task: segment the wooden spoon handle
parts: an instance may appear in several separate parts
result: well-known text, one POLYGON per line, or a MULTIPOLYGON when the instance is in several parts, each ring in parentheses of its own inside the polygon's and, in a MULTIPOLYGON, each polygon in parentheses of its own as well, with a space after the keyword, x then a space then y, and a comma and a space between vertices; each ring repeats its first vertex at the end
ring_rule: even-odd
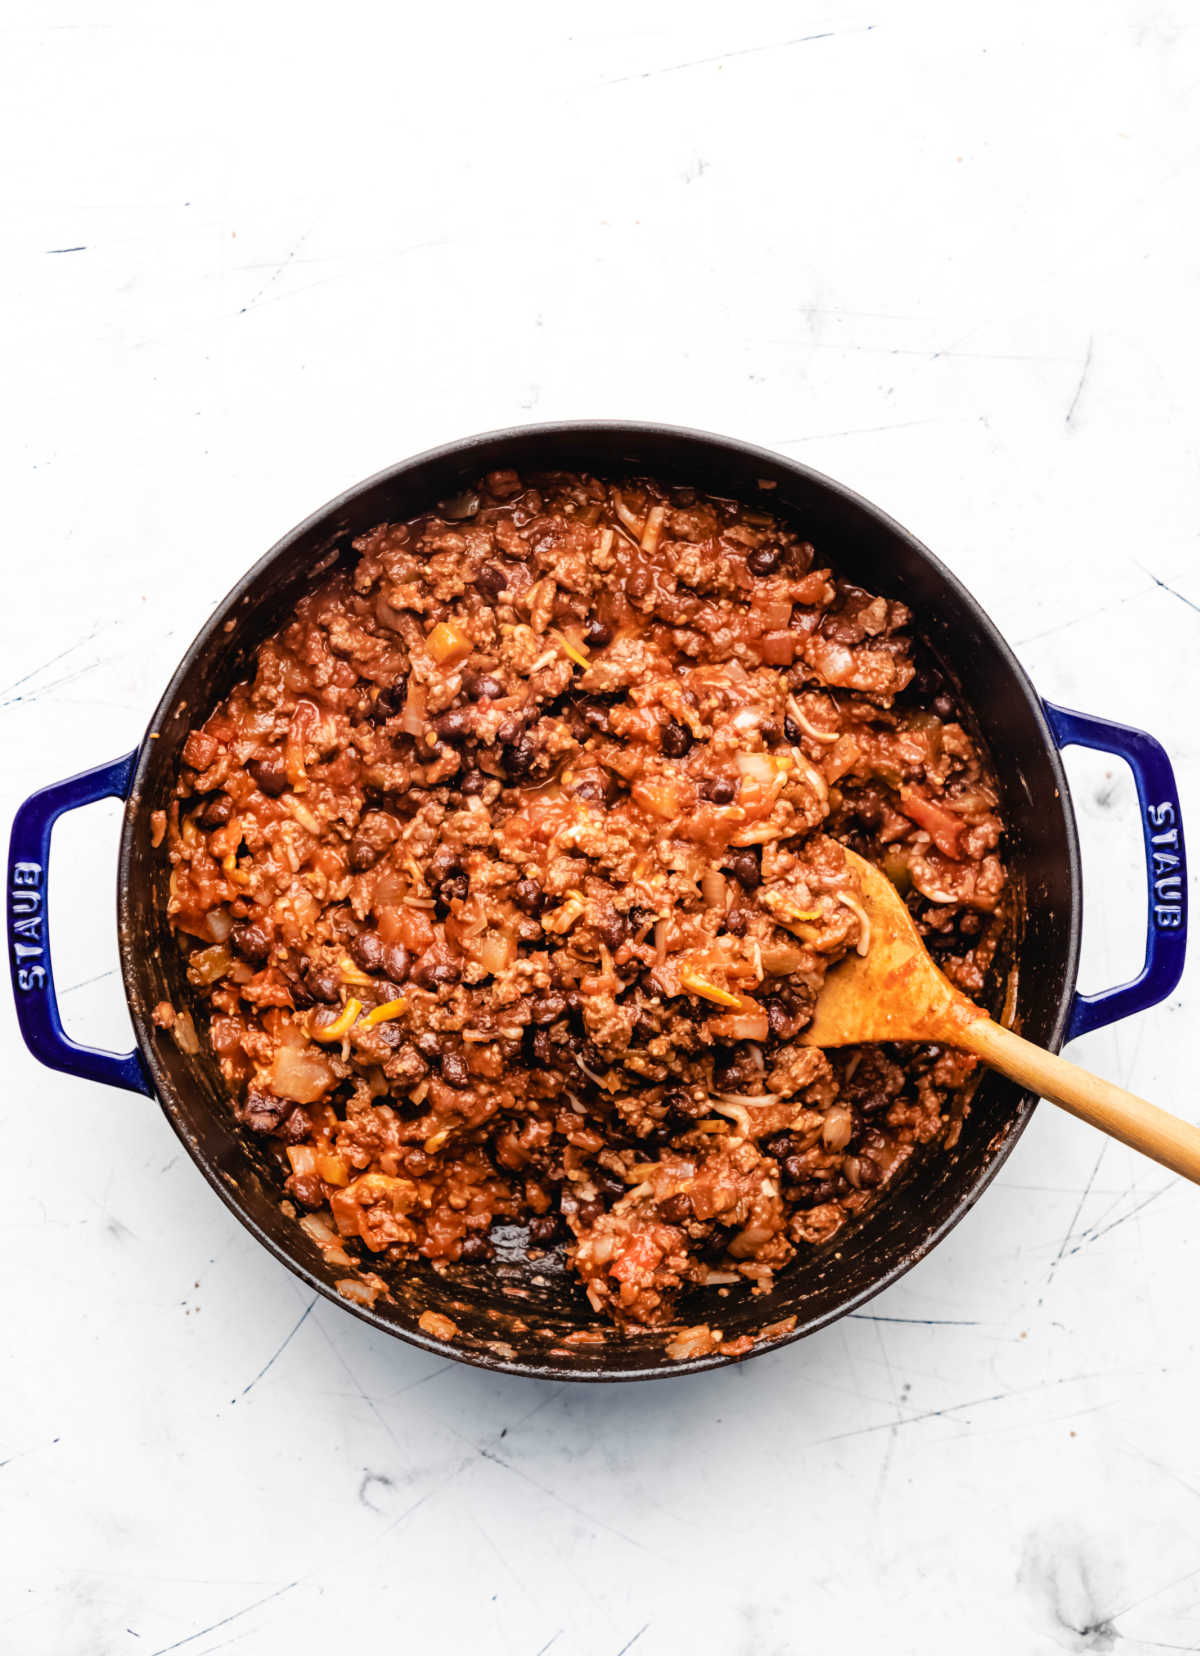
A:
POLYGON ((956 1034, 955 1043, 969 1048, 986 1063, 1106 1133, 1193 1182, 1200 1183, 1200 1128, 1172 1115, 1136 1095, 1098 1077, 985 1018, 978 1018, 956 1034))

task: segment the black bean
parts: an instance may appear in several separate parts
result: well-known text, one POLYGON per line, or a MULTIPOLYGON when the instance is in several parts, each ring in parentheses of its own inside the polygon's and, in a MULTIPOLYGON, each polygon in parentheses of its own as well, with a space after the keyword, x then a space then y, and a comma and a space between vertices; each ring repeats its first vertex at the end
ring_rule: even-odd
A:
POLYGON ((934 699, 933 708, 938 717, 944 720, 948 720, 954 717, 956 711, 954 701, 949 695, 940 694, 934 699))
POLYGON ((470 735, 470 722, 462 709, 450 709, 433 720, 433 730, 440 741, 453 745, 461 744, 470 735))
POLYGON ((700 797, 719 805, 729 804, 734 798, 737 790, 734 782, 727 777, 703 778, 699 784, 700 797))
POLYGON ((272 1133, 293 1108, 293 1101, 280 1098, 265 1088, 251 1086, 237 1109, 239 1118, 256 1133, 272 1133))
POLYGON ((764 1148, 769 1155, 780 1161, 793 1154, 796 1142, 794 1136, 788 1133, 782 1133, 774 1136, 764 1142, 764 1148))
POLYGON ((764 1004, 767 1014, 769 1034, 779 1040, 791 1039, 796 1033, 797 1018, 789 1012, 780 996, 772 995, 765 1000, 764 1004))
POLYGON ((558 1217, 550 1212, 544 1215, 536 1215, 529 1220, 528 1227, 529 1240, 532 1244, 544 1246, 553 1243, 560 1231, 560 1222, 558 1217))
POLYGON ((417 1036, 415 1044, 420 1054, 426 1059, 436 1063, 440 1061, 441 1053, 441 1045, 440 1038, 431 1031, 425 1031, 417 1036))
POLYGON ((692 1215, 692 1204, 687 1192, 680 1192, 670 1197, 660 1204, 659 1216, 665 1223, 678 1225, 687 1221, 692 1215))
POLYGON ((392 684, 379 687, 378 694, 370 704, 367 710, 367 718, 373 722, 383 722, 399 713, 403 708, 407 695, 407 677, 403 674, 392 684))
POLYGON ((454 900, 465 900, 469 892, 469 879, 465 872, 460 871, 449 875, 434 888, 434 895, 439 903, 448 908, 454 900))
POLYGON ((895 1098, 886 1093, 873 1091, 855 1099, 855 1108, 865 1117, 875 1116, 889 1108, 895 1098))
POLYGON ((596 926, 597 932, 610 951, 615 951, 625 941, 628 934, 628 927, 626 919, 613 910, 600 916, 596 926))
POLYGON ((455 962, 430 958, 427 953, 419 958, 413 967, 410 974, 411 980, 419 986, 428 990, 432 990, 442 985, 457 984, 461 978, 461 966, 455 962))
POLYGON ((746 560, 748 571, 757 576, 764 576, 774 573, 778 567, 782 557, 782 550, 776 546, 760 546, 752 550, 748 555, 746 560))
POLYGON ((782 1165, 786 1178, 793 1183, 798 1184, 803 1183, 809 1174, 802 1157, 792 1154, 788 1154, 783 1158, 782 1165))
POLYGON ((787 741, 794 746, 799 745, 802 739, 803 732, 790 714, 786 714, 784 720, 784 734, 787 741))
POLYGON ((680 758, 686 755, 692 745, 693 739, 689 730, 678 722, 671 720, 663 726, 660 736, 660 745, 662 753, 667 757, 680 758))
POLYGON ((726 931, 735 936, 744 935, 748 925, 749 918, 747 912, 735 907, 729 909, 724 918, 724 926, 726 931))
POLYGON ((260 964, 266 961, 270 954, 272 945, 272 934, 266 925, 257 922, 235 925, 230 931, 230 941, 234 949, 243 959, 252 964, 260 964))
POLYGON ((381 973, 384 967, 385 953, 385 946, 378 932, 371 930, 364 930, 356 936, 350 946, 350 952, 357 965, 365 972, 371 974, 381 973))
POLYGON ((464 1057, 459 1053, 450 1052, 443 1055, 441 1062, 442 1077, 447 1084, 458 1090, 466 1090, 472 1086, 472 1079, 464 1057))
POLYGON ((373 842, 369 837, 356 833, 350 840, 348 848, 348 864, 352 872, 359 873, 369 870, 379 859, 382 853, 382 848, 373 842))
POLYGON ((575 784, 572 791, 574 797, 586 802, 602 805, 606 803, 606 790, 603 782, 597 776, 586 776, 575 784))
POLYGON ((882 1179, 882 1171, 878 1164, 869 1157, 860 1153, 857 1159, 857 1169, 860 1188, 868 1189, 877 1187, 882 1179))
POLYGON ((598 1200, 588 1200, 580 1203, 576 1213, 576 1219, 579 1227, 585 1230, 594 1227, 605 1212, 603 1203, 598 1200))
POLYGON ((786 1192, 787 1198, 794 1206, 801 1208, 809 1208, 828 1202, 837 1194, 837 1182, 832 1179, 819 1179, 814 1182, 786 1192))
POLYGON ((213 829, 225 826, 230 820, 232 813, 232 801, 226 793, 218 793, 208 799, 196 817, 197 824, 204 829, 213 829))
POLYGON ((665 1119, 668 1126, 677 1131, 685 1130, 704 1113, 704 1106, 698 1103, 684 1090, 674 1090, 665 1095, 663 1101, 667 1111, 665 1119))
POLYGON ((494 1250, 490 1242, 484 1237, 477 1235, 469 1235, 462 1240, 459 1257, 462 1262, 472 1264, 485 1262, 493 1258, 494 1250))
POLYGON ((485 773, 477 769, 472 768, 463 772, 458 785, 462 794, 469 796, 481 795, 490 779, 485 773))
POLYGON ((505 688, 499 680, 490 675, 471 673, 464 678, 463 687, 467 694, 477 700, 489 700, 502 698, 505 694, 505 688))
POLYGON ((601 1168, 595 1168, 592 1173, 592 1181, 601 1197, 613 1203, 624 1195, 627 1187, 621 1179, 601 1168))
POLYGON ((608 645, 612 640, 613 635, 612 628, 597 618, 593 617, 588 620, 584 633, 584 641, 590 648, 602 648, 608 645))
POLYGON ((289 789, 290 783, 283 757, 280 753, 271 753, 264 758, 248 761, 246 768, 262 792, 270 797, 278 797, 289 789))
POLYGON ((390 1052, 394 1052, 401 1046, 403 1039, 401 1031, 395 1021, 385 1020, 366 1031, 366 1038, 375 1050, 381 1047, 390 1052))
POLYGON ((412 958, 409 950, 400 941, 384 945, 383 970, 388 980, 397 984, 403 983, 409 973, 412 958))
POLYGON ((585 696, 575 699, 574 707, 589 727, 599 732, 607 732, 609 728, 609 710, 607 704, 595 697, 585 696))
POLYGON ((300 1144, 310 1135, 312 1124, 307 1112, 302 1106, 297 1105, 281 1123, 277 1133, 285 1144, 300 1144))
POLYGON ((553 1066, 557 1055, 554 1044, 547 1029, 539 1027, 534 1029, 530 1046, 533 1058, 536 1063, 544 1068, 553 1066))
POLYGON ((341 982, 339 974, 331 969, 310 962, 305 968, 302 974, 302 983, 314 999, 332 1005, 338 1001, 341 982))
POLYGON ((510 778, 516 779, 527 775, 536 762, 538 752, 535 742, 526 734, 522 734, 512 744, 502 748, 501 760, 506 773, 510 778))
POLYGON ((435 885, 449 875, 462 872, 463 866, 460 854, 444 844, 440 844, 429 859, 428 867, 430 883, 435 885))
POLYGON ((546 905, 546 897, 539 882, 532 879, 522 879, 515 887, 512 894, 514 903, 523 912, 531 917, 536 917, 546 905))
POLYGON ((761 871, 758 857, 749 849, 736 854, 729 866, 734 876, 744 889, 753 890, 761 883, 761 871))
POLYGON ((531 1008, 531 1015, 534 1023, 540 1026, 547 1026, 553 1023, 564 1014, 567 1008, 567 1000, 562 994, 549 993, 533 1001, 531 1008))
POLYGON ((504 570, 493 564, 486 563, 481 566, 475 581, 476 586, 488 597, 494 600, 508 587, 508 575, 504 570))

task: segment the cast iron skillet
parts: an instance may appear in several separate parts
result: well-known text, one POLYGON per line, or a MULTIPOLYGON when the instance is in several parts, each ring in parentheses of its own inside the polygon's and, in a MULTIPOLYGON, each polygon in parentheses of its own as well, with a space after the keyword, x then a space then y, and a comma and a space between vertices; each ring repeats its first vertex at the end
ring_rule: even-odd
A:
MULTIPOLYGON (((762 503, 790 520, 848 578, 912 606, 919 631, 974 711, 1002 783, 1009 863, 1025 894, 1025 919, 1010 980, 1009 1020, 1052 1051, 1070 1037, 1157 1003, 1175 987, 1182 969, 1185 933, 1182 831, 1176 789, 1167 758, 1155 740, 1137 731, 1043 704, 992 622, 950 572, 897 524, 843 487, 796 463, 729 439, 669 427, 582 422, 537 426, 468 438, 404 462, 345 492, 285 536, 229 594, 187 652, 135 753, 32 795, 15 818, 9 862, 9 937, 18 1017, 26 1043, 50 1067, 158 1097, 181 1140, 214 1189, 259 1241, 309 1285, 340 1305, 339 1275, 280 1206, 280 1176, 257 1143, 236 1125, 210 1052, 188 1058, 150 1018, 156 1002, 189 1003, 182 957, 165 922, 167 863, 150 842, 150 813, 167 805, 185 732, 243 675, 256 644, 278 626, 317 571, 352 555, 352 538, 382 520, 408 518, 497 467, 591 469, 605 476, 639 472, 762 503), (44 924, 50 827, 61 813, 107 795, 125 798, 117 887, 120 958, 138 1048, 123 1056, 81 1048, 62 1033, 44 924), (1071 742, 1123 757, 1133 769, 1142 808, 1150 886, 1147 959, 1135 981, 1096 997, 1074 993, 1082 914, 1078 841, 1058 746, 1071 742)), ((1035 1100, 995 1074, 984 1076, 952 1151, 933 1147, 872 1211, 825 1247, 801 1253, 766 1297, 699 1289, 683 1303, 683 1323, 709 1322, 730 1340, 785 1324, 754 1347, 761 1352, 812 1332, 864 1303, 922 1258, 980 1197, 1027 1123, 1035 1100)), ((599 1327, 580 1289, 561 1264, 525 1261, 522 1233, 511 1232, 490 1265, 436 1270, 421 1262, 392 1278, 393 1298, 348 1308, 373 1325, 423 1348, 504 1372, 562 1379, 640 1379, 694 1372, 732 1360, 719 1352, 679 1363, 666 1358, 662 1334, 595 1339, 599 1327), (449 1347, 421 1332, 417 1319, 429 1308, 450 1314, 461 1332, 449 1347)))

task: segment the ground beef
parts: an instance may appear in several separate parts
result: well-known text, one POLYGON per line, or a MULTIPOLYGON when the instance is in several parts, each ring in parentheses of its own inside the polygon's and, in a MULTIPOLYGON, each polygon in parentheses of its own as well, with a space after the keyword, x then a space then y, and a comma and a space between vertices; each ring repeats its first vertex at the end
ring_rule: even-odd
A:
POLYGON ((745 1281, 763 1290, 796 1249, 825 1241, 884 1188, 916 1147, 937 1137, 974 1061, 928 1048, 866 1048, 826 1054, 796 1045, 828 969, 860 939, 845 844, 885 867, 951 978, 978 994, 992 958, 1004 881, 994 783, 948 687, 913 647, 905 608, 839 578, 798 534, 761 511, 647 481, 503 472, 414 522, 380 525, 355 543, 356 562, 327 577, 257 654, 254 672, 188 737, 164 843, 172 864, 170 911, 238 1118, 286 1158, 288 1193, 366 1257, 486 1262, 492 1223, 525 1223, 534 1252, 563 1241, 594 1306, 624 1327, 667 1324, 684 1285, 745 1281))

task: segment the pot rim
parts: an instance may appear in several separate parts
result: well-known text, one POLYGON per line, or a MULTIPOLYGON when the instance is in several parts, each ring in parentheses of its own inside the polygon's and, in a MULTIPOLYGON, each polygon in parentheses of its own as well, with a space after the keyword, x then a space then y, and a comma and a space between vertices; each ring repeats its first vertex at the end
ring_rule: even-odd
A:
POLYGON ((827 1312, 736 1357, 717 1351, 664 1366, 588 1372, 465 1349, 389 1322, 372 1308, 345 1298, 266 1232, 243 1206, 237 1191, 201 1147, 183 1119, 173 1083, 160 1062, 132 990, 140 961, 130 922, 128 897, 134 832, 156 733, 166 721, 195 662, 237 613, 258 578, 301 539, 371 489, 444 460, 466 461, 477 449, 549 436, 663 437, 719 450, 740 460, 782 470, 869 516, 917 555, 968 610, 1026 701, 1046 750, 1065 832, 1071 916, 1062 989, 1047 1048, 1056 1053, 1063 1043, 1077 980, 1081 931, 1082 878, 1077 825, 1064 766, 1039 695, 1014 652, 985 609, 946 565, 899 522, 854 490, 807 465, 754 444, 704 430, 651 421, 569 420, 500 428, 441 444, 384 468, 340 492, 287 531, 237 581, 190 642, 156 706, 140 744, 123 818, 117 867, 118 940, 123 982, 137 1045, 159 1103, 184 1147, 224 1204, 259 1243, 312 1290, 373 1327, 427 1353, 519 1377, 593 1384, 672 1379, 722 1367, 781 1349, 822 1330, 868 1303, 924 1259, 975 1206, 1012 1152, 1036 1108, 1036 1095, 1020 1092, 1010 1120, 989 1145, 966 1192, 944 1218, 879 1277, 827 1312))

